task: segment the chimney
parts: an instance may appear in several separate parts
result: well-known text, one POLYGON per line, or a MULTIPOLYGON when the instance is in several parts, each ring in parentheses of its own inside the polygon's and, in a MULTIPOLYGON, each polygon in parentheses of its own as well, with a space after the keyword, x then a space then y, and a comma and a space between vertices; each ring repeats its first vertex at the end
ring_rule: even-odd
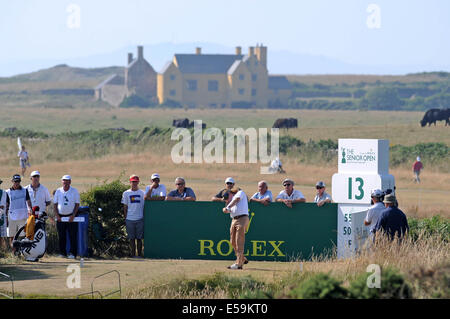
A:
POLYGON ((235 54, 237 55, 241 55, 242 53, 242 48, 239 46, 238 45, 235 49, 235 54))
POLYGON ((249 56, 253 56, 254 54, 254 47, 249 47, 249 56))
POLYGON ((138 46, 138 59, 143 59, 143 46, 138 46))
POLYGON ((128 64, 130 64, 133 60, 133 54, 132 53, 128 53, 128 64))
POLYGON ((201 55, 201 47, 196 47, 196 55, 201 55))

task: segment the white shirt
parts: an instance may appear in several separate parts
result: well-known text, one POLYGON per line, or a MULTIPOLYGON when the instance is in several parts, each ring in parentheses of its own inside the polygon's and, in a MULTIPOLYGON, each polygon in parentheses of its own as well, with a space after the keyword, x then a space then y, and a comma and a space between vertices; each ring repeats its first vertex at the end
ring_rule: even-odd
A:
POLYGON ((22 160, 26 160, 28 159, 28 155, 27 151, 19 151, 18 153, 18 157, 22 160))
POLYGON ((260 194, 260 192, 255 193, 251 198, 262 200, 261 199, 269 198, 272 203, 273 199, 273 196, 270 190, 268 190, 263 194, 265 195, 260 194))
POLYGON ((46 202, 51 202, 51 199, 50 194, 47 188, 41 184, 39 186, 35 192, 31 184, 30 184, 25 187, 28 191, 29 195, 32 206, 28 208, 32 211, 32 207, 37 206, 39 207, 39 211, 44 213, 47 209, 46 202))
POLYGON ((139 189, 137 191, 133 191, 130 189, 123 193, 121 204, 127 205, 127 215, 126 219, 132 221, 141 220, 143 217, 144 206, 145 202, 144 200, 145 194, 143 190, 139 189))
POLYGON ((248 215, 248 202, 246 194, 241 190, 240 189, 233 197, 233 199, 237 197, 237 198, 241 198, 237 204, 230 208, 231 212, 230 211, 230 216, 231 218, 242 215, 248 215))
POLYGON ((371 230, 374 228, 377 223, 378 220, 381 215, 381 212, 387 208, 380 202, 378 202, 376 203, 370 207, 367 213, 365 220, 366 222, 370 222, 370 224, 369 226, 371 230))
POLYGON ((321 195, 323 196, 319 196, 319 194, 316 194, 315 199, 314 197, 314 202, 317 203, 319 202, 327 199, 332 200, 331 196, 327 193, 325 192, 321 195))
MULTIPOLYGON (((166 197, 167 192, 166 189, 165 185, 161 184, 159 184, 157 188, 153 189, 152 190, 151 197, 157 196, 166 197)), ((150 189, 151 185, 147 185, 145 189, 145 197, 150 189)))
POLYGON ((80 196, 78 191, 76 188, 70 187, 67 192, 61 187, 56 190, 52 203, 57 204, 58 213, 63 216, 71 215, 72 214, 76 204, 80 204, 80 196))
POLYGON ((280 192, 276 198, 277 199, 288 199, 292 200, 301 199, 305 199, 305 198, 301 191, 294 189, 291 195, 289 196, 285 190, 280 191, 280 192))

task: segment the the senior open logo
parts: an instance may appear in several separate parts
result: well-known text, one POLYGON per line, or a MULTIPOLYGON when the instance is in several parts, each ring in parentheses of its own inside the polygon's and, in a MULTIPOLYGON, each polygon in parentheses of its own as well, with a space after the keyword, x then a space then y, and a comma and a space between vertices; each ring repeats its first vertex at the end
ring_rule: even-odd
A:
MULTIPOLYGON (((188 128, 178 128, 174 129, 170 139, 180 141, 172 147, 171 156, 174 163, 249 163, 254 163, 269 164, 279 157, 279 128, 271 128, 270 135, 267 128, 248 128, 245 130, 242 128, 226 128, 224 131, 218 128, 210 128, 202 130, 202 120, 194 120, 194 125, 193 136, 188 128), (268 147, 268 140, 270 136, 270 154, 268 147)), ((260 174, 271 174, 276 172, 271 170, 269 166, 260 166, 260 174)))

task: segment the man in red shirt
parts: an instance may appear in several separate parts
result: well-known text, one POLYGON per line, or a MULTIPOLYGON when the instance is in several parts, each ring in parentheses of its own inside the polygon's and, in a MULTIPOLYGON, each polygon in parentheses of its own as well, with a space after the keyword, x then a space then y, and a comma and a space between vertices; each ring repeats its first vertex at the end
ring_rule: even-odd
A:
POLYGON ((420 172, 423 168, 423 164, 421 162, 420 157, 417 157, 417 159, 413 165, 413 170, 415 177, 415 182, 420 183, 420 177, 419 179, 420 172))

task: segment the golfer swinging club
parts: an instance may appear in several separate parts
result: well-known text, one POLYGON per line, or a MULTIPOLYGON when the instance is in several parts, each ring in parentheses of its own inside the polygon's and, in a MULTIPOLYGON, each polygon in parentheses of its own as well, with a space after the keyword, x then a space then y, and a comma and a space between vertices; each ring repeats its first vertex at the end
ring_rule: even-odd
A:
POLYGON ((247 264, 248 260, 244 256, 245 232, 249 223, 248 206, 248 202, 246 194, 241 190, 235 187, 226 194, 229 198, 225 198, 227 202, 227 206, 223 208, 223 213, 229 213, 232 220, 230 230, 230 241, 236 255, 236 262, 226 268, 234 270, 242 269, 243 264, 247 264))

